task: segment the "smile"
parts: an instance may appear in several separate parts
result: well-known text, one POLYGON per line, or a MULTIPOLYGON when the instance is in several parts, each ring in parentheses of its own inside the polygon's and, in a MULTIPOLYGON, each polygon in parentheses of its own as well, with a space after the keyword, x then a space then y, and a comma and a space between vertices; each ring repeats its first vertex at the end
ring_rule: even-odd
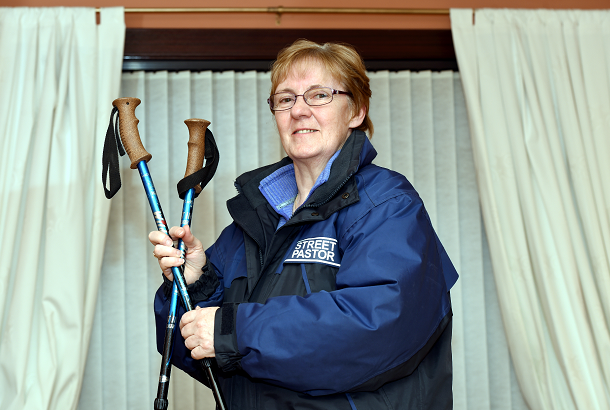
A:
POLYGON ((308 129, 304 129, 302 130, 298 130, 294 132, 294 134, 307 133, 315 132, 318 130, 308 129))

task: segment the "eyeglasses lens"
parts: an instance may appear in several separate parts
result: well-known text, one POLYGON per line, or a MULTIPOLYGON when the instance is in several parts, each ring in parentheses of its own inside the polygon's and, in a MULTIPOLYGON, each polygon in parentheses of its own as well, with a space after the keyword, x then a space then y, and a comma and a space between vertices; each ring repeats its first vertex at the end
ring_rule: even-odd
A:
MULTIPOLYGON (((328 88, 315 88, 306 91, 303 95, 306 103, 311 106, 318 106, 327 104, 331 102, 333 98, 332 89, 328 88)), ((293 107, 296 103, 297 95, 289 92, 281 92, 283 93, 278 93, 271 96, 272 109, 276 111, 287 110, 293 107)))

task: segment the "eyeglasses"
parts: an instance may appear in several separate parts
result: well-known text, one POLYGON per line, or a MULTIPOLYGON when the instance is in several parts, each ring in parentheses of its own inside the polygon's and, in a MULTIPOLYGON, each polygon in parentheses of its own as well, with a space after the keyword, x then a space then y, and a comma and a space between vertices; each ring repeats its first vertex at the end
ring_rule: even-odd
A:
POLYGON ((328 104, 333 101, 333 95, 340 94, 351 95, 350 92, 341 91, 326 87, 321 87, 317 88, 308 89, 303 95, 297 95, 291 92, 282 92, 271 95, 267 101, 272 112, 283 111, 291 109, 296 104, 297 97, 302 96, 306 104, 310 106, 320 106, 328 104))

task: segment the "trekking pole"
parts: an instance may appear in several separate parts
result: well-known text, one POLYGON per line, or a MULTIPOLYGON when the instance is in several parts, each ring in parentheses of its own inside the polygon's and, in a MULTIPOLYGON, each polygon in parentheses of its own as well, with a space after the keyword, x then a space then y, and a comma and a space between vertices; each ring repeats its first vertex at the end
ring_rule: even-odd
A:
MULTIPOLYGON (((179 295, 179 290, 176 281, 173 281, 169 311, 165 334, 157 395, 154 402, 154 410, 164 410, 168 408, 168 394, 171 371, 171 358, 173 350, 173 343, 175 336, 176 312, 179 295)), ((205 149, 205 134, 209 121, 197 119, 192 119, 184 121, 189 129, 189 135, 187 165, 185 176, 186 177, 201 169, 203 165, 205 149)), ((198 185, 194 188, 190 188, 186 193, 184 198, 181 221, 181 227, 191 224, 192 211, 195 194, 201 192, 201 186, 198 185)), ((181 238, 177 246, 180 253, 180 257, 185 260, 186 248, 181 238)))
MULTIPOLYGON (((113 106, 118 110, 119 120, 120 139, 131 161, 131 169, 138 169, 158 230, 170 237, 168 228, 147 164, 152 157, 145 149, 142 144, 137 127, 139 121, 135 115, 135 110, 141 101, 136 98, 120 98, 113 101, 113 106)), ((180 268, 172 267, 172 272, 174 280, 170 310, 173 304, 174 315, 172 324, 171 312, 168 319, 165 342, 170 339, 169 357, 171 361, 171 343, 173 330, 175 326, 175 312, 177 305, 177 298, 174 294, 179 293, 187 312, 194 309, 187 291, 185 279, 180 268), (167 335, 168 329, 171 336, 167 335)), ((212 370, 209 358, 204 358, 200 363, 208 379, 216 401, 217 410, 227 410, 215 375, 212 370)), ((155 410, 163 410, 167 408, 167 388, 169 384, 170 366, 168 360, 166 369, 167 373, 160 376, 158 392, 166 397, 158 397, 155 401, 155 410)), ((190 207, 188 214, 188 224, 190 224, 190 217, 195 189, 192 188, 189 204, 184 206, 190 207)), ((161 374, 166 366, 165 347, 164 345, 164 360, 161 367, 161 374)))
MULTIPOLYGON (((171 359, 175 330, 176 312, 177 302, 179 295, 179 291, 175 281, 172 288, 169 314, 166 329, 160 375, 157 396, 155 400, 155 410, 163 410, 168 407, 167 400, 171 368, 171 359)), ((185 179, 202 168, 205 150, 205 136, 207 128, 210 122, 202 119, 190 119, 184 121, 189 130, 188 154, 187 165, 185 175, 185 179)), ((187 190, 184 194, 184 198, 181 222, 181 227, 191 224, 192 212, 195 197, 202 191, 201 185, 197 184, 196 186, 187 190)), ((222 404, 223 400, 216 380, 208 378, 216 400, 222 404)), ((177 245, 181 254, 181 258, 185 259, 186 248, 182 240, 179 240, 177 245)), ((208 363, 203 362, 204 366, 210 366, 209 359, 206 359, 208 363)))

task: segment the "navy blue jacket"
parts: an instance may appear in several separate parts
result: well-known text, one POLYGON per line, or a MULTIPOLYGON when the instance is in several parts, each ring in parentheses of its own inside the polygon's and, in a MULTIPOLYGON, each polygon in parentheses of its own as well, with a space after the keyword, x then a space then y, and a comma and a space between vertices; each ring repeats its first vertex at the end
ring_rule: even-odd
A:
MULTIPOLYGON (((289 158, 240 176, 235 183, 239 194, 226 203, 234 222, 223 231, 215 244, 208 249, 208 274, 215 273, 222 283, 208 301, 200 301, 199 306, 222 305, 216 314, 215 346, 219 377, 226 401, 230 409, 372 409, 451 408, 451 305, 448 291, 457 279, 457 273, 433 229, 420 197, 403 175, 371 164, 376 152, 362 131, 353 131, 333 164, 328 182, 321 185, 286 224, 276 231, 279 218, 258 189, 261 179, 290 162, 289 158)), ((162 286, 155 297, 158 345, 161 352, 168 309, 168 286, 162 286)), ((205 382, 178 334, 172 362, 200 381, 205 382)))

